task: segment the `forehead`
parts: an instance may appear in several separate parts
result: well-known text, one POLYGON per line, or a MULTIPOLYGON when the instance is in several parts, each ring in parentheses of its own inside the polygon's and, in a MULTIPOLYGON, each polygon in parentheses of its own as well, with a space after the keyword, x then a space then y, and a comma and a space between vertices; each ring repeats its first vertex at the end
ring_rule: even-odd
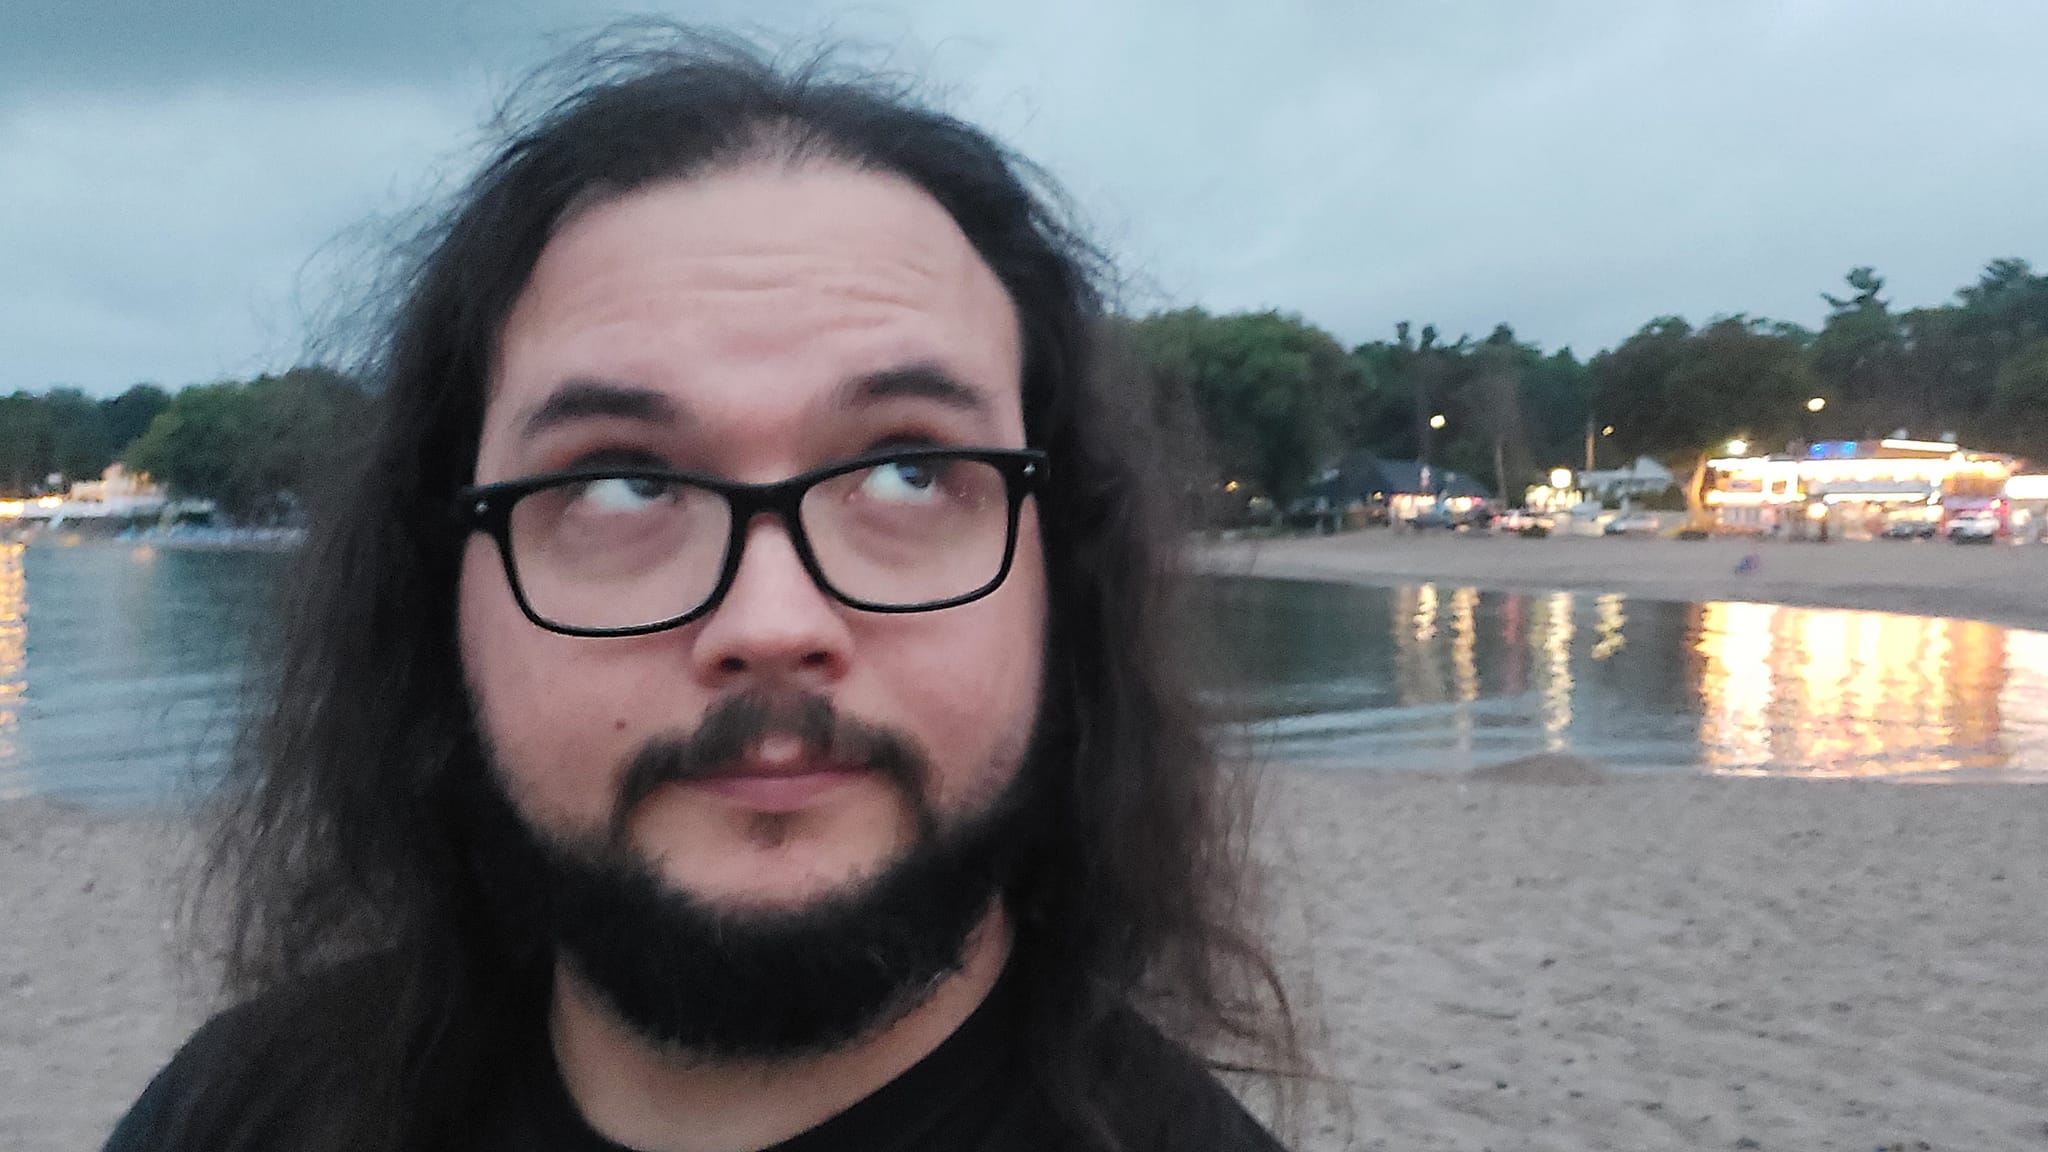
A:
POLYGON ((832 164, 760 163, 641 189, 586 209, 567 221, 545 248, 501 335, 486 424, 486 452, 563 388, 594 382, 657 392, 699 420, 726 420, 761 428, 801 420, 855 379, 915 366, 935 370, 979 393, 999 422, 1020 421, 1021 357, 1017 315, 1005 290, 948 213, 922 189, 900 177, 832 164))

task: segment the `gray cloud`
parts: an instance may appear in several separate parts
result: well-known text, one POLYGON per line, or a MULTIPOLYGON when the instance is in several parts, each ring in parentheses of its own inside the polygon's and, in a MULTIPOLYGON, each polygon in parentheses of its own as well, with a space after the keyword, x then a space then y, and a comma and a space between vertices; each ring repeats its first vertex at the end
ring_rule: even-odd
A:
MULTIPOLYGON (((1876 264, 1902 306, 1939 302, 1996 255, 2048 256, 2048 88, 2032 48, 2048 40, 2048 7, 1967 0, 1938 6, 1867 0, 1656 0, 1587 4, 1161 0, 913 3, 880 7, 730 0, 670 12, 814 39, 845 36, 880 48, 1055 172, 1142 288, 1137 302, 1296 309, 1351 342, 1384 335, 1401 318, 1479 334, 1505 319, 1526 338, 1593 351, 1657 314, 1758 313, 1815 324, 1827 289, 1853 264, 1876 264)), ((610 11, 565 0, 318 4, 0 1, 0 318, 0 390, 71 383, 106 392, 146 378, 174 384, 291 363, 327 301, 329 259, 366 220, 402 209, 460 170, 495 94, 567 33, 596 27, 610 11)))

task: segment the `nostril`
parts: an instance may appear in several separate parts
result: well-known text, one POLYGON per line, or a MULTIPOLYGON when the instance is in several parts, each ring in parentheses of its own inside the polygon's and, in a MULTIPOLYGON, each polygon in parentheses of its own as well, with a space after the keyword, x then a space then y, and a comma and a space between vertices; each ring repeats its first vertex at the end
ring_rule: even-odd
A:
POLYGON ((801 660, 802 666, 808 669, 814 669, 826 666, 830 662, 830 657, 826 652, 819 650, 814 650, 805 654, 801 660))
POLYGON ((723 673, 730 674, 737 674, 744 673, 748 668, 745 660, 736 656, 725 656, 718 663, 719 670, 723 673))

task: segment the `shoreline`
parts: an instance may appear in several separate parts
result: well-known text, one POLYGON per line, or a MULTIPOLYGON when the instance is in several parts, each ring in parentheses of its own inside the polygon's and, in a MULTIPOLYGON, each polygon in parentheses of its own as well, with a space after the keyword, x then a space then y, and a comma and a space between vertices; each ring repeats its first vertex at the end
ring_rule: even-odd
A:
POLYGON ((2048 631, 2048 546, 2003 544, 1969 547, 1938 541, 1844 541, 1826 544, 1732 538, 1691 541, 1639 537, 1526 539, 1487 533, 1417 532, 1380 528, 1320 537, 1281 537, 1197 543, 1191 551, 1192 568, 1199 573, 1386 586, 1444 582, 1491 591, 1609 593, 1660 601, 1729 601, 1969 619, 2035 631, 2048 631))

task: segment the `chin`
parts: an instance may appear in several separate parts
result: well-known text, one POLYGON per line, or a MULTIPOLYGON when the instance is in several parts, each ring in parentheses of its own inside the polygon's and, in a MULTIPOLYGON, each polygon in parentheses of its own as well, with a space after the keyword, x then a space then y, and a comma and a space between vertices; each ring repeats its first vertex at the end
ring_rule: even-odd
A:
POLYGON ((721 911, 801 911, 811 906, 858 895, 904 853, 903 846, 788 843, 766 852, 743 839, 709 854, 664 855, 657 870, 667 887, 721 911))
POLYGON ((694 798, 681 796, 652 806, 634 826, 633 845, 668 887, 719 908, 796 910, 819 901, 856 894, 911 850, 915 833, 900 803, 887 796, 844 798, 841 802, 807 811, 786 813, 747 811, 720 804, 691 803, 694 798))

